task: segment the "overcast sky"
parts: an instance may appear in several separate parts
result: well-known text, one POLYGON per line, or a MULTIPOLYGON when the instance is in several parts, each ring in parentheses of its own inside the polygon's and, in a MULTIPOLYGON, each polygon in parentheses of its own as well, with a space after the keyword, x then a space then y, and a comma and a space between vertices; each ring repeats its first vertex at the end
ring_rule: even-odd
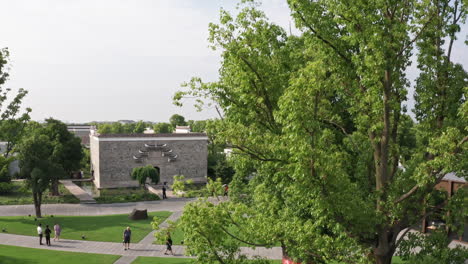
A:
MULTIPOLYGON (((183 114, 188 119, 198 120, 216 116, 213 109, 199 113, 189 104, 181 108, 172 105, 172 95, 180 88, 180 84, 194 76, 199 76, 206 80, 216 80, 219 64, 219 55, 207 47, 208 23, 217 21, 220 7, 233 11, 238 1, 230 0, 47 0, 0 0, 0 47, 8 47, 11 53, 11 77, 6 86, 13 89, 24 88, 30 92, 23 105, 33 108, 32 119, 37 120, 52 117, 68 122, 111 121, 122 119, 157 121, 167 121, 173 113, 183 114)), ((287 28, 291 20, 285 0, 265 0, 262 8, 271 20, 287 28)), ((465 65, 466 70, 468 63, 468 54, 462 52, 462 42, 458 41, 453 58, 465 65)), ((461 35, 462 40, 468 34, 466 25, 461 35)))

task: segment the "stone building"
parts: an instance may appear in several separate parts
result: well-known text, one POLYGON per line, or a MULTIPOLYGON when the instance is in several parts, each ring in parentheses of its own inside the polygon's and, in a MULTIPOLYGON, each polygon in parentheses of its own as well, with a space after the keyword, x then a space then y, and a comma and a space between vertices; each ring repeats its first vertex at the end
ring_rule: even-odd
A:
POLYGON ((134 168, 149 165, 154 166, 160 173, 160 182, 164 182, 173 183, 173 175, 184 175, 186 179, 191 179, 195 182, 206 182, 207 170, 207 158, 208 154, 207 150, 208 138, 205 133, 165 134, 107 134, 101 135, 91 132, 90 137, 91 169, 94 177, 94 182, 97 188, 106 188, 129 187, 138 186, 138 182, 131 179, 131 173, 134 168))

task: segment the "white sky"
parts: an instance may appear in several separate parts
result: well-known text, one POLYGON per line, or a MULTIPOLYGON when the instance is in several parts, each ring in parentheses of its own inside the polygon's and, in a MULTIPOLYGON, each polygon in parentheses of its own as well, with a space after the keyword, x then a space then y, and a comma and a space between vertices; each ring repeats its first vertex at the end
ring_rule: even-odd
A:
MULTIPOLYGON (((167 121, 172 114, 177 113, 194 120, 203 119, 216 116, 213 108, 199 113, 189 103, 182 108, 172 105, 172 96, 179 89, 181 83, 187 81, 193 76, 199 76, 206 80, 216 80, 219 64, 219 55, 207 47, 208 23, 218 21, 220 6, 232 11, 238 1, 233 0, 48 0, 0 0, 0 47, 8 47, 11 53, 11 77, 6 86, 13 89, 24 88, 30 92, 23 105, 33 108, 32 119, 37 120, 52 117, 68 122, 109 121, 124 119, 156 121, 167 121)), ((271 20, 287 28, 290 20, 289 11, 285 0, 264 0, 262 8, 271 20)), ((459 62, 468 65, 468 54, 462 52, 463 46, 460 40, 453 56, 459 62)), ((468 33, 466 25, 461 35, 463 40, 468 33)))

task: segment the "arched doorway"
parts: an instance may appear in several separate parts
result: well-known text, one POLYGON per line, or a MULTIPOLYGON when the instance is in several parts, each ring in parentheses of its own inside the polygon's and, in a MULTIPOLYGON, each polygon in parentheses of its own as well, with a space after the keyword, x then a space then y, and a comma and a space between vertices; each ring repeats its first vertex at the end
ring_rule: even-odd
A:
POLYGON ((161 177, 160 168, 158 166, 154 166, 155 169, 157 173, 159 180, 160 181, 154 184, 157 184, 162 181, 161 177))

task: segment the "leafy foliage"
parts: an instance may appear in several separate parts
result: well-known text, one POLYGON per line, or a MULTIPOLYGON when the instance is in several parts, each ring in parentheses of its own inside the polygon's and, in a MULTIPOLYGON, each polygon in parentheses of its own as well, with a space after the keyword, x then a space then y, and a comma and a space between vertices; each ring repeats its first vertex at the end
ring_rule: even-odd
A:
POLYGON ((9 56, 9 52, 7 48, 0 49, 0 108, 3 108, 0 115, 0 139, 6 143, 6 148, 2 154, 6 157, 11 155, 12 151, 23 135, 24 129, 27 123, 30 119, 29 113, 31 112, 31 108, 26 108, 24 113, 20 114, 22 101, 28 92, 22 88, 18 90, 18 92, 12 99, 8 97, 12 90, 10 88, 5 89, 2 87, 9 77, 8 68, 9 56), (9 103, 7 99, 11 99, 9 103))
POLYGON ((158 123, 153 126, 153 129, 155 133, 171 133, 173 130, 172 126, 168 123, 160 122, 162 123, 158 123))
POLYGON ((169 121, 172 127, 175 128, 177 126, 186 126, 187 124, 184 117, 180 115, 176 114, 175 114, 170 117, 169 121))
MULTIPOLYGON (((269 22, 252 1, 243 1, 245 7, 234 17, 222 9, 219 24, 210 24, 210 40, 213 49, 221 49, 222 57, 219 81, 208 83, 194 77, 183 86, 188 89, 175 94, 174 99, 177 105, 185 95, 198 98, 196 107, 202 107, 204 102, 215 103, 224 117, 216 123, 215 143, 232 147, 235 173, 231 190, 231 201, 214 205, 207 201, 192 204, 186 208, 182 222, 186 227, 186 246, 203 263, 231 263, 239 245, 222 227, 239 225, 238 239, 246 240, 250 238, 281 244, 284 256, 305 263, 341 262, 390 264, 399 242, 398 233, 420 222, 422 218, 436 209, 425 201, 435 192, 434 186, 450 171, 464 178, 468 167, 468 109, 464 87, 468 86, 465 70, 450 59, 453 42, 466 15, 466 4, 459 1, 376 1, 288 0, 300 36, 288 36, 282 28, 269 22), (406 114, 405 102, 410 84, 406 76, 414 46, 418 49, 418 66, 421 72, 416 84, 416 125, 406 114), (239 218, 229 216, 237 213, 239 218)), ((438 210, 452 210, 450 215, 460 215, 462 208, 444 206, 438 210)))
POLYGON ((131 175, 133 179, 137 180, 140 184, 140 185, 144 185, 146 183, 147 179, 149 179, 154 183, 158 183, 160 179, 160 176, 158 171, 153 166, 149 165, 142 167, 137 167, 132 170, 132 174, 131 175))

